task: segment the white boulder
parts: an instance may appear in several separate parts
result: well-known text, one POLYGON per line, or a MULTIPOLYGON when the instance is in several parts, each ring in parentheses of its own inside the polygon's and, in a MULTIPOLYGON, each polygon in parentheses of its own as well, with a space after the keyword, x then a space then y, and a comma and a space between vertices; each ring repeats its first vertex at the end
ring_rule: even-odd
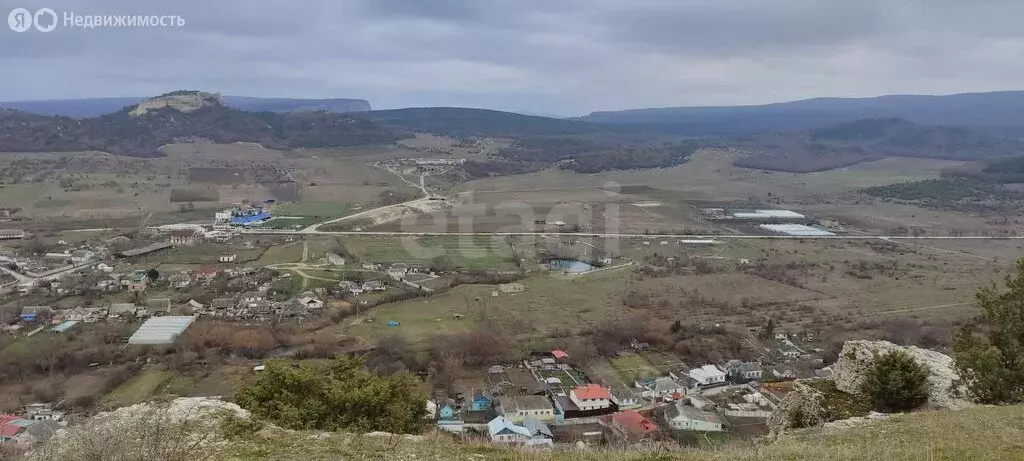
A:
POLYGON ((837 361, 832 367, 832 377, 838 390, 853 394, 858 394, 866 372, 873 362, 875 358, 895 350, 901 350, 906 352, 919 363, 927 368, 930 372, 929 380, 930 390, 928 406, 933 408, 948 409, 958 409, 973 406, 971 402, 954 396, 950 388, 957 378, 952 358, 939 352, 912 346, 906 347, 900 346, 887 341, 853 340, 845 343, 837 361))

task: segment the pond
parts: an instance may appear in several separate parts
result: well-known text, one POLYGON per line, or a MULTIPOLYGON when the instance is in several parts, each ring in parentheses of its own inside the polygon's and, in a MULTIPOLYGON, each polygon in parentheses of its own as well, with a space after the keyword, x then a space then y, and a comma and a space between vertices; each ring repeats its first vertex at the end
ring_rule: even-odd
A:
POLYGON ((597 267, 582 261, 567 259, 553 259, 548 262, 550 269, 574 273, 582 273, 594 270, 597 267))

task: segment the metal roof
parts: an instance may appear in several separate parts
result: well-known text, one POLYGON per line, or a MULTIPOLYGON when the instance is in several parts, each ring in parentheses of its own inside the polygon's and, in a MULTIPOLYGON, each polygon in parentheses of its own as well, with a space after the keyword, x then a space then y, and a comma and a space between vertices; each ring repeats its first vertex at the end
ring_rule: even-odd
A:
POLYGON ((802 214, 798 213, 788 210, 768 209, 758 209, 754 211, 759 214, 763 214, 775 218, 795 218, 797 219, 806 217, 802 214))
POLYGON ((128 343, 139 345, 170 344, 196 320, 197 316, 164 316, 150 318, 130 337, 128 343))
POLYGON ((762 224, 759 227, 770 231, 795 236, 834 236, 834 233, 808 226, 796 224, 762 224))
POLYGON ((63 322, 56 326, 52 328, 52 331, 61 333, 66 331, 70 329, 80 322, 72 320, 63 322))

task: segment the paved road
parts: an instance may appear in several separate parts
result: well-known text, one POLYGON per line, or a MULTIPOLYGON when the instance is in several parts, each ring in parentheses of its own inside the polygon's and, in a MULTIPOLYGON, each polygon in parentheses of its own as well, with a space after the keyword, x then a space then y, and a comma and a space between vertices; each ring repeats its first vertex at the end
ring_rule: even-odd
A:
MULTIPOLYGON (((903 236, 881 235, 849 235, 815 236, 763 235, 733 235, 729 234, 719 235, 663 234, 605 233, 582 233, 535 231, 511 232, 399 232, 367 231, 322 231, 315 229, 318 225, 298 231, 275 229, 259 229, 243 230, 241 233, 261 235, 281 235, 304 234, 329 235, 409 236, 550 236, 596 238, 642 239, 651 240, 682 239, 765 239, 788 240, 873 240, 877 239, 892 240, 1022 240, 1024 236, 1007 237, 993 236, 903 236)), ((362 216, 380 210, 380 208, 326 222, 319 225, 334 223, 362 216)), ((405 206, 413 202, 406 202, 402 204, 392 205, 384 208, 405 206)), ((421 202, 426 199, 414 201, 421 202)))
POLYGON ((68 266, 56 272, 51 273, 41 277, 33 277, 18 273, 0 265, 0 270, 7 273, 16 278, 19 284, 33 284, 38 281, 53 281, 61 278, 67 273, 89 266, 99 263, 96 261, 91 261, 86 263, 76 265, 68 266))
POLYGON ((243 230, 243 233, 262 234, 330 234, 330 232, 317 230, 321 226, 368 217, 380 212, 391 210, 427 202, 428 198, 422 198, 411 201, 372 209, 315 224, 298 231, 292 231, 278 232, 272 229, 262 230, 258 229, 248 230, 243 230))

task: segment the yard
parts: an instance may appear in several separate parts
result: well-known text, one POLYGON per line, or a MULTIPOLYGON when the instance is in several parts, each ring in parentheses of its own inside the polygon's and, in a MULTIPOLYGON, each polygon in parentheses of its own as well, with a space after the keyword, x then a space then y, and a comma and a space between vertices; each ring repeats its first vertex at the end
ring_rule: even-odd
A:
POLYGON ((617 357, 609 359, 612 367, 622 378, 627 383, 646 378, 660 376, 660 371, 656 368, 642 356, 636 353, 624 352, 617 357))

